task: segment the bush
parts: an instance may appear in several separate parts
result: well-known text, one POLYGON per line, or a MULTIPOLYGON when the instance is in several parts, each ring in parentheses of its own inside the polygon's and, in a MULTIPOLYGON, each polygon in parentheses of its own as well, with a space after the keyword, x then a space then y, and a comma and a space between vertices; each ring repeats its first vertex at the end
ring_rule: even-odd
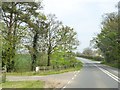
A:
POLYGON ((15 61, 15 71, 18 72, 24 72, 32 70, 31 69, 31 59, 29 54, 18 54, 17 56, 16 54, 15 61))

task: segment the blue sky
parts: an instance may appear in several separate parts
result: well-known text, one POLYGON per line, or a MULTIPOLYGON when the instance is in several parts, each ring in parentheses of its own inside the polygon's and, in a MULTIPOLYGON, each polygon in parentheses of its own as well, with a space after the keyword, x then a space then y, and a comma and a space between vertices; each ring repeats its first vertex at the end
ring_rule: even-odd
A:
POLYGON ((62 21, 64 25, 67 25, 73 27, 77 33, 77 37, 80 42, 80 46, 79 44, 77 51, 82 52, 84 48, 89 47, 90 41, 92 38, 96 36, 96 34, 100 32, 101 23, 102 19, 102 15, 105 15, 103 14, 117 11, 117 8, 115 6, 118 2, 120 0, 43 0, 44 10, 44 11, 46 14, 50 14, 51 13, 56 15, 58 19, 58 20, 62 21))

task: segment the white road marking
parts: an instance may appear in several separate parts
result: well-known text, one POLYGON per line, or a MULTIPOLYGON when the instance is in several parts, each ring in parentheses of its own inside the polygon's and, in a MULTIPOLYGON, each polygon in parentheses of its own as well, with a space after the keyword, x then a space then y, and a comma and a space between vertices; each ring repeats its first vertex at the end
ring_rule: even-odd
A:
POLYGON ((63 90, 67 87, 65 85, 61 90, 63 90))
POLYGON ((72 82, 70 81, 67 83, 70 84, 72 82))
POLYGON ((76 77, 78 75, 76 74, 73 76, 76 77))
MULTIPOLYGON (((93 65, 95 66, 101 70, 103 72, 109 76, 116 81, 120 83, 120 78, 119 78, 115 75, 104 69, 99 67, 100 66, 98 66, 94 64, 93 65)), ((77 71, 73 73, 75 74, 71 81, 70 81, 60 90, 64 90, 64 88, 66 88, 68 84, 70 84, 74 78, 78 75, 80 71, 77 71)), ((90 63, 93 64, 91 62, 87 62, 88 63, 90 63)), ((87 65, 82 65, 85 66, 89 66, 87 65)))
POLYGON ((99 69, 108 75, 115 80, 120 83, 119 78, 106 70, 101 68, 99 68, 99 69))
POLYGON ((73 81, 72 80, 74 80, 77 75, 78 75, 80 71, 75 71, 74 74, 75 75, 71 78, 73 79, 69 81, 68 82, 61 90, 64 90, 67 86, 69 84, 73 81))
POLYGON ((72 81, 74 78, 73 76, 72 81))
POLYGON ((98 65, 92 64, 95 66, 105 73, 106 74, 112 78, 116 81, 120 83, 119 79, 120 81, 120 78, 119 78, 115 75, 104 69, 97 66, 98 65))

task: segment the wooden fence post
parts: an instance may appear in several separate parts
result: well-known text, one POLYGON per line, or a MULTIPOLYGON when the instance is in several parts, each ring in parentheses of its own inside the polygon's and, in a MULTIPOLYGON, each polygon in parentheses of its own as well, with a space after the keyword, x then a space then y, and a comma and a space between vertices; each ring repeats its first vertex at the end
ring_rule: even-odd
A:
POLYGON ((6 81, 6 70, 7 72, 6 67, 5 65, 4 70, 2 70, 2 83, 5 83, 6 81))

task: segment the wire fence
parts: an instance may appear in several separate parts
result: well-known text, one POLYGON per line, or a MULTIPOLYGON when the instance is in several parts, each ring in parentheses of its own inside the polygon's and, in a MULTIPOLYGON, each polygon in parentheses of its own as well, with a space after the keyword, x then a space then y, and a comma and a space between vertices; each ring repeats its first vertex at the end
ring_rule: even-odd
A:
MULTIPOLYGON (((45 66, 37 66, 39 69, 37 71, 40 72, 55 71, 58 71, 72 68, 78 68, 83 65, 80 64, 82 63, 74 63, 76 64, 68 65, 59 65, 45 66)), ((31 67, 19 67, 21 68, 17 68, 13 71, 15 72, 19 72, 17 73, 22 72, 20 73, 25 72, 31 72, 31 67)), ((33 71, 36 71, 36 69, 35 67, 35 70, 33 71)))
POLYGON ((70 70, 68 69, 73 69, 77 68, 77 69, 81 67, 83 65, 80 63, 75 63, 77 64, 69 65, 60 65, 46 66, 37 66, 38 68, 37 72, 35 67, 35 70, 33 71, 32 72, 30 66, 29 68, 27 67, 16 68, 15 70, 11 72, 7 72, 7 74, 4 70, 2 73, 2 82, 5 82, 6 80, 6 75, 24 75, 28 76, 35 75, 47 75, 51 73, 59 73, 59 70, 61 72, 65 72, 70 70))
POLYGON ((71 66, 63 65, 65 66, 45 66, 39 67, 39 71, 43 71, 54 70, 61 70, 65 69, 72 68, 74 67, 75 69, 75 65, 71 66))
MULTIPOLYGON (((45 71, 43 72, 48 71, 56 71, 63 70, 71 68, 75 68, 81 65, 75 64, 73 65, 65 65, 59 66, 61 65, 55 66, 36 66, 40 69, 37 71, 45 71)), ((15 69, 15 72, 27 72, 28 70, 28 72, 32 70, 30 68, 24 67, 25 68, 21 68, 15 69)), ((35 69, 35 71, 36 71, 36 70, 35 69)))

